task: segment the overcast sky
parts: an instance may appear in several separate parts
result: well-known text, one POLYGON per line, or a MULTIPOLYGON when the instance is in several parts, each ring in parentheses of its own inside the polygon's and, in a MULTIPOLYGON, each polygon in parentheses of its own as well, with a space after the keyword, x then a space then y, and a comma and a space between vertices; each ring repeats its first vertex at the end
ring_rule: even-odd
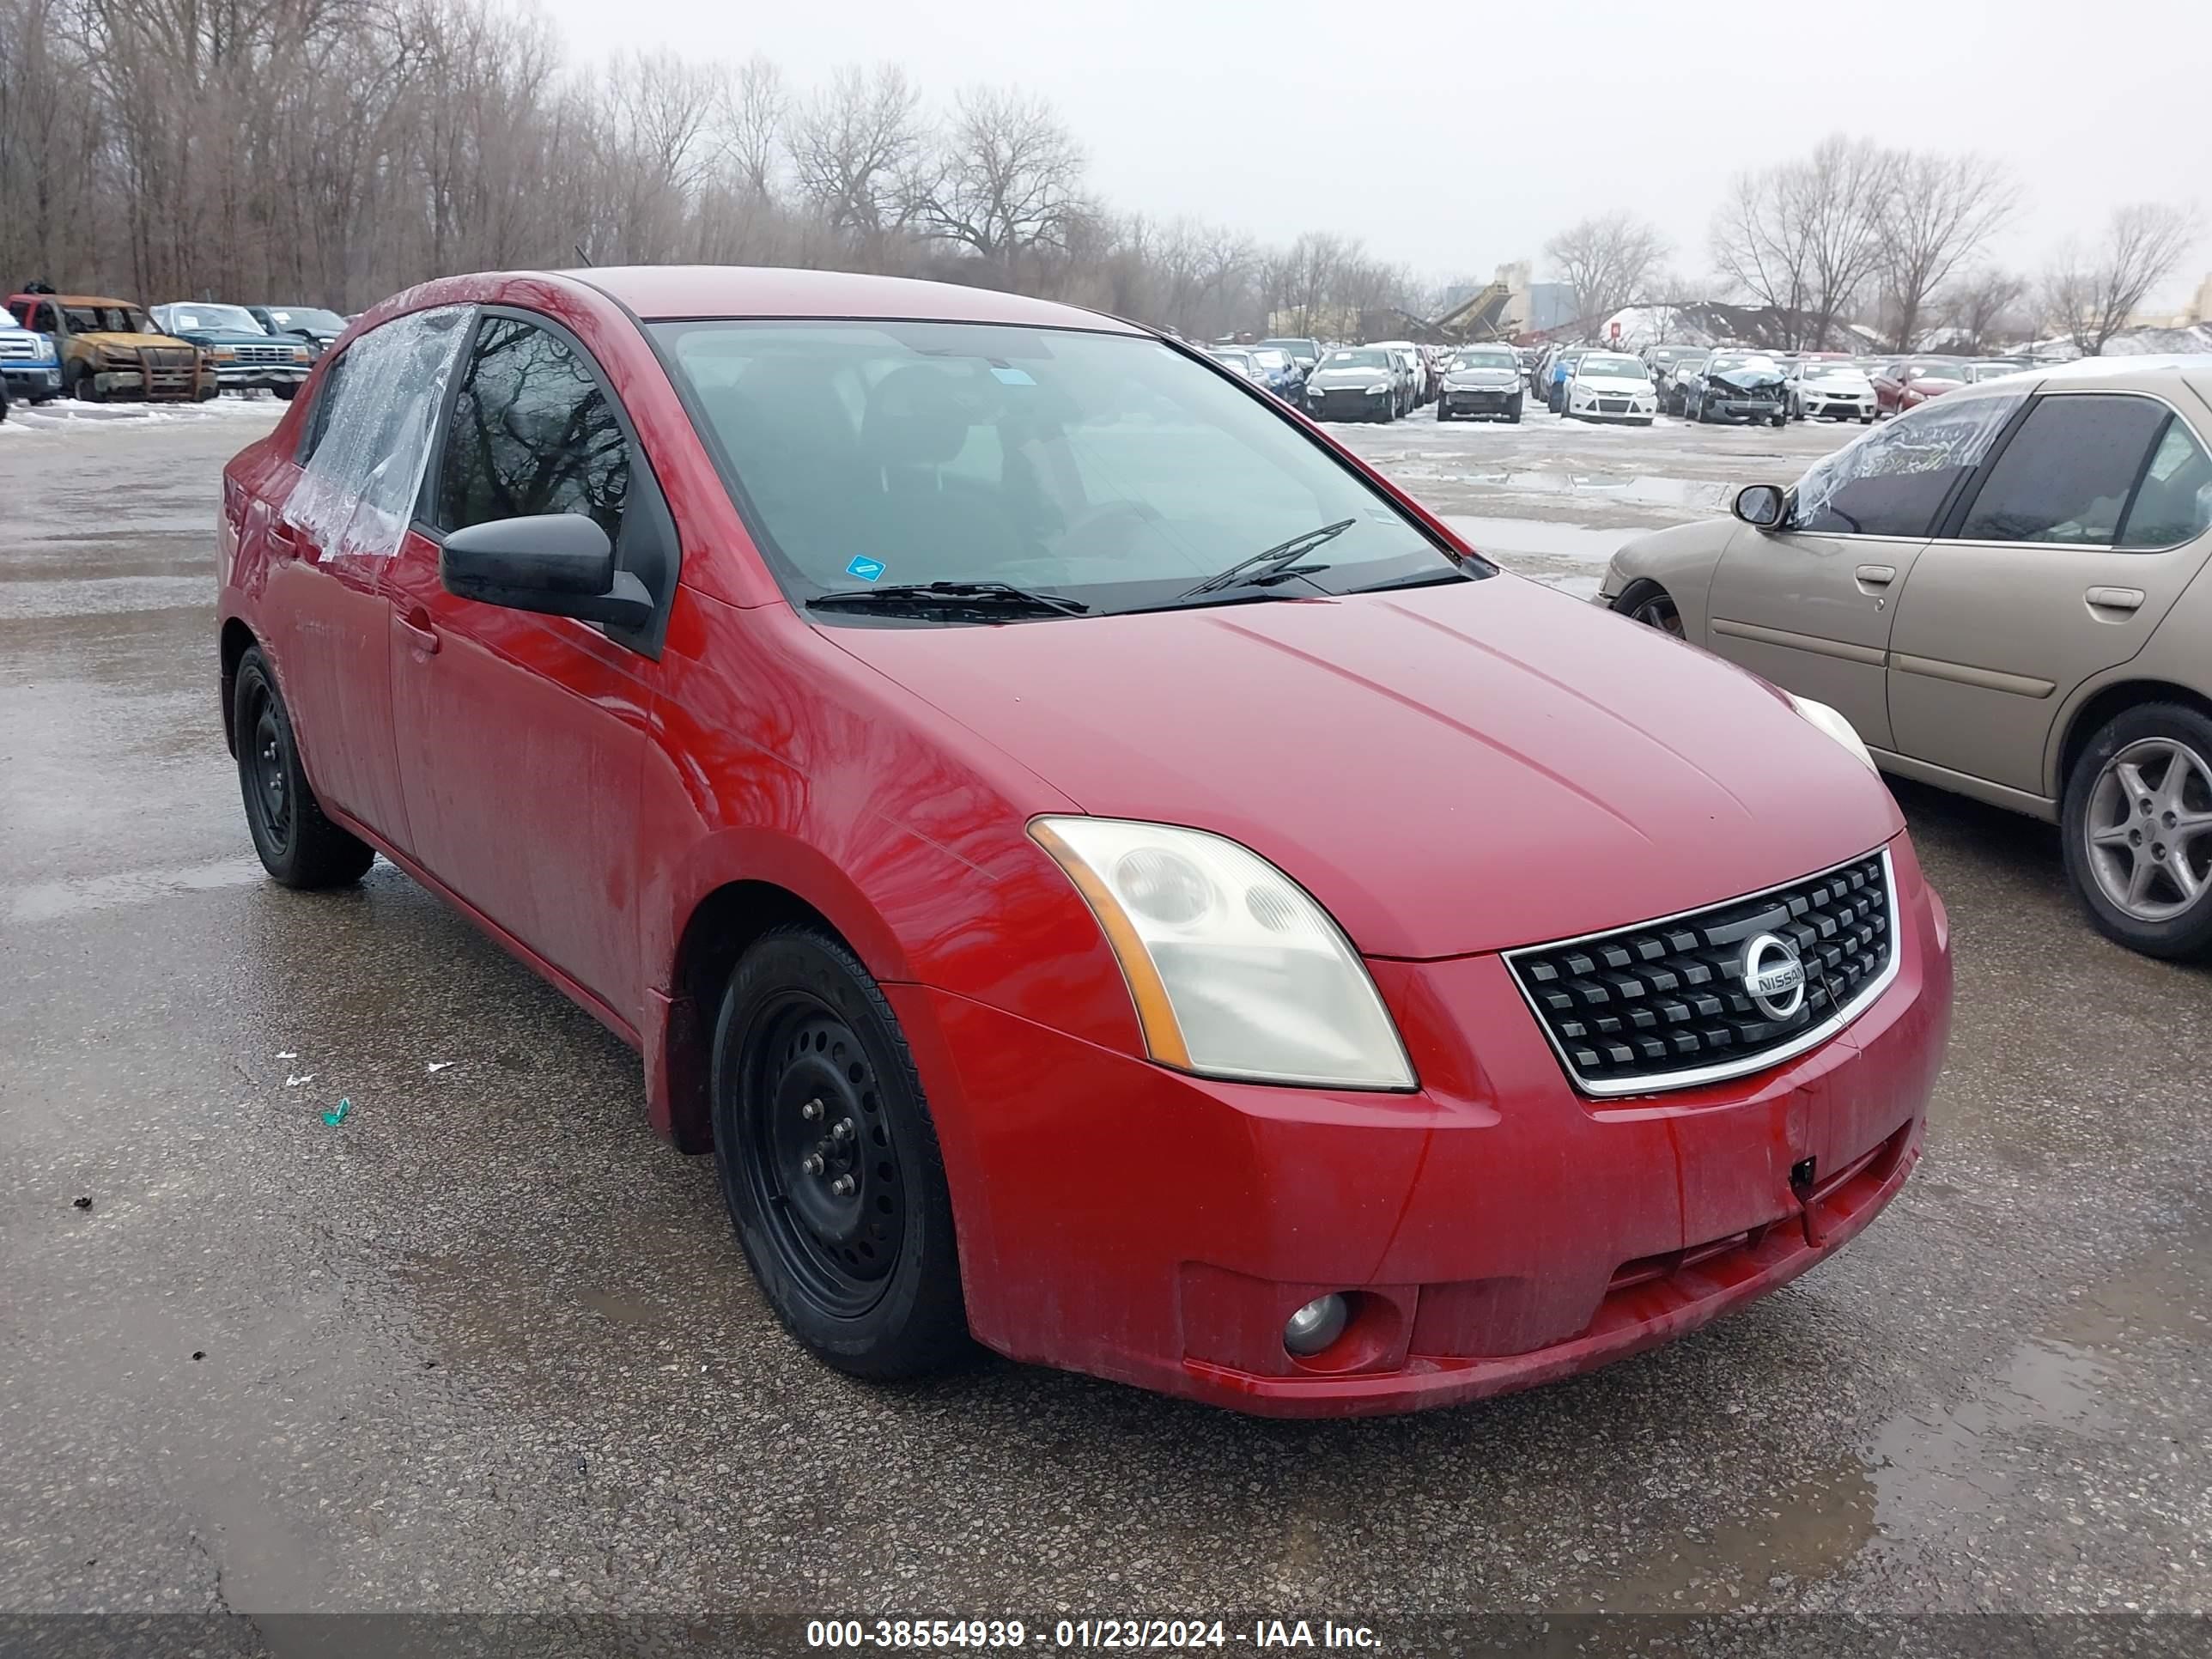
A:
MULTIPOLYGON (((733 6, 714 0, 542 0, 580 62, 633 45, 736 61, 762 52, 804 86, 847 62, 900 61, 937 104, 974 82, 1018 85, 1050 98, 1090 152, 1093 186, 1116 208, 1224 220, 1272 241, 1311 228, 1346 232, 1426 277, 1480 275, 1509 258, 1538 258, 1546 237, 1583 215, 1626 206, 1659 224, 1685 274, 1708 272, 1705 228, 1732 172, 1781 160, 1837 130, 1905 145, 1986 151, 2009 163, 2027 191, 2026 212, 1996 251, 2007 264, 2032 268, 2067 234, 2093 234, 2116 204, 2159 198, 2212 210, 2212 7, 2203 0, 1782 0, 1594 1, 1127 0, 1097 7, 1046 0, 853 0, 733 6)), ((2209 234, 2159 297, 2177 304, 2212 266, 2209 234)))

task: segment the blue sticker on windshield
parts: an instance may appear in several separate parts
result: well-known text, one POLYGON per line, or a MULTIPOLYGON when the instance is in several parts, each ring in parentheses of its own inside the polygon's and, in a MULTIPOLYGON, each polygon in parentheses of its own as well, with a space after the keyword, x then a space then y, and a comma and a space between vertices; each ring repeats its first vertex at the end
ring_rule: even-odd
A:
POLYGON ((886 568, 884 562, 857 555, 846 566, 846 574, 866 581, 873 582, 880 579, 886 568))
POLYGON ((1002 383, 1013 386, 1034 386, 1036 382, 1024 371, 1016 368, 993 366, 992 372, 995 378, 1002 383))

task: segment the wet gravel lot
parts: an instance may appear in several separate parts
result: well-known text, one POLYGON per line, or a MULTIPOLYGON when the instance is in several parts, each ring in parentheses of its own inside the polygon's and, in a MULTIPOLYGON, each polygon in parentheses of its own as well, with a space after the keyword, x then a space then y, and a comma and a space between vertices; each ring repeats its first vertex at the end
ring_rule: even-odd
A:
MULTIPOLYGON (((211 531, 221 462, 276 411, 228 403, 209 415, 123 421, 16 418, 0 429, 0 1613, 374 1610, 995 1615, 1335 1613, 1388 1623, 1443 1612, 1997 1613, 2203 1609, 2212 1597, 2212 1224, 2203 1197, 2212 978, 2105 945, 2070 908, 2048 828, 1901 785, 1924 863, 1950 905, 1957 956, 1957 1028, 1919 1173, 1881 1223, 1810 1278, 1689 1340, 1571 1383, 1443 1414, 1345 1424, 1269 1424, 996 1361, 927 1387, 876 1390, 822 1370, 787 1341, 746 1277, 706 1161, 679 1157, 646 1128, 640 1061, 594 1023, 384 863, 354 893, 297 896, 264 881, 250 851, 215 702, 211 531)), ((1623 535, 1719 510, 1732 483, 1789 478, 1847 431, 1436 424, 1423 416, 1351 438, 1510 566, 1583 592, 1623 535)), ((1808 1652, 1829 1623, 1772 1625, 1808 1652)), ((253 1642, 309 1652, 264 1619, 253 1642)))

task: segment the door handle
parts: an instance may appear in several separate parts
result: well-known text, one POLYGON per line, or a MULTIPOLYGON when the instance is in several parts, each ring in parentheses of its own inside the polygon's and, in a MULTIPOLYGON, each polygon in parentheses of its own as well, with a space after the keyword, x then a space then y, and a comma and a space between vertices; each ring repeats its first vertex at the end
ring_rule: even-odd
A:
POLYGON ((418 610, 404 617, 394 616, 394 623, 407 637, 409 646, 426 657, 438 653, 441 644, 440 636, 430 625, 427 613, 418 610))
POLYGON ((1863 584, 1871 586, 1887 586, 1894 580, 1897 573, 1893 565, 1859 565, 1855 573, 1857 580, 1863 584))
POLYGON ((2142 591, 2130 588, 2100 586, 2088 588, 2085 592, 2085 600, 2093 609, 2133 612, 2141 607, 2146 597, 2142 591))

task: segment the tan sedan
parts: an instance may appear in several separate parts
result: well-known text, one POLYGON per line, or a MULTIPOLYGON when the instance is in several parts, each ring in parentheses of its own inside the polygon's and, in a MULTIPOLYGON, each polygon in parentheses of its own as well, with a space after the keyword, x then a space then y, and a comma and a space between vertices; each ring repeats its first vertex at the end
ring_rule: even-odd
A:
POLYGON ((2114 939, 2153 956, 2191 957, 2212 952, 2212 356, 2087 361, 1966 386, 1876 428, 1816 464, 1793 486, 1755 484, 1737 494, 1734 518, 1662 530, 1626 544, 1609 565, 1600 602, 1707 647, 1790 690, 1843 711, 1881 769, 2060 823, 2068 875, 2096 925, 2114 939))

